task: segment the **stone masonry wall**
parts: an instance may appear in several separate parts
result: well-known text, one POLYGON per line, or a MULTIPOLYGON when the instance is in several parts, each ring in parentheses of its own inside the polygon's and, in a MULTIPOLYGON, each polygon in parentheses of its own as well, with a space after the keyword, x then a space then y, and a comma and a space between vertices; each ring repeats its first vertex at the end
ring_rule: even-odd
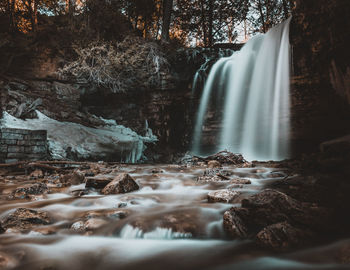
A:
POLYGON ((4 163, 14 162, 22 160, 37 160, 48 159, 47 130, 30 130, 20 129, 0 128, 0 162, 6 162, 4 163))

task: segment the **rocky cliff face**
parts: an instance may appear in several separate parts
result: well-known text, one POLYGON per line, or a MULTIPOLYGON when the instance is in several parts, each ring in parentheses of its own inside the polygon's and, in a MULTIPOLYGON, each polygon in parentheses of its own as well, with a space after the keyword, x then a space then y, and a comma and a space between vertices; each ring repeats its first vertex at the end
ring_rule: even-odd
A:
POLYGON ((151 128, 153 134, 158 137, 158 141, 155 145, 151 144, 145 152, 149 160, 160 161, 169 161, 173 159, 177 153, 181 153, 187 151, 190 140, 193 118, 196 106, 193 106, 193 102, 190 91, 186 89, 147 91, 136 93, 107 94, 103 95, 96 93, 82 96, 82 100, 83 108, 90 113, 96 115, 109 119, 115 119, 117 123, 129 127, 141 135, 145 135, 147 127, 151 128))
POLYGON ((293 15, 290 35, 292 48, 293 70, 293 76, 291 81, 292 91, 292 138, 295 152, 298 153, 315 149, 321 141, 343 135, 350 131, 349 120, 349 82, 350 76, 348 41, 348 31, 350 24, 348 17, 350 10, 350 2, 345 0, 335 1, 306 1, 298 0, 293 15))
POLYGON ((17 76, 15 77, 9 76, 0 78, 1 102, 1 109, 18 118, 31 118, 35 116, 33 113, 36 108, 46 115, 60 121, 67 121, 79 123, 89 126, 101 124, 82 111, 81 110, 80 91, 74 84, 67 82, 61 82, 57 80, 44 78, 36 79, 22 79, 17 76))

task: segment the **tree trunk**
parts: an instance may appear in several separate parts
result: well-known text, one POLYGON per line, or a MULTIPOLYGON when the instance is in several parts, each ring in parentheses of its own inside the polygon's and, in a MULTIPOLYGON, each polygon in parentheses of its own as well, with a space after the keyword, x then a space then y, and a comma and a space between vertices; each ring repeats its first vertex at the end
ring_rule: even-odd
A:
POLYGON ((212 2, 215 0, 209 0, 209 18, 208 41, 208 45, 210 48, 213 44, 213 18, 214 6, 213 8, 214 3, 212 2))
POLYGON ((258 7, 261 18, 263 28, 263 32, 266 33, 266 29, 265 25, 264 14, 263 15, 261 0, 259 0, 258 3, 258 7))
POLYGON ((14 32, 16 30, 15 23, 14 10, 15 12, 15 0, 8 0, 7 4, 9 19, 9 30, 10 32, 14 32))
POLYGON ((70 0, 65 0, 65 10, 66 14, 69 14, 69 11, 70 7, 69 9, 70 5, 70 0))
POLYGON ((288 6, 287 1, 285 0, 282 1, 284 13, 285 20, 286 19, 289 17, 288 6))
POLYGON ((163 17, 162 32, 161 39, 164 41, 168 41, 169 39, 169 31, 170 27, 171 17, 173 6, 173 0, 163 0, 163 17))
POLYGON ((69 13, 70 17, 73 17, 75 12, 75 0, 69 0, 69 13))
POLYGON ((208 42, 207 32, 206 25, 206 18, 205 5, 204 0, 202 0, 201 3, 201 20, 203 35, 203 45, 206 46, 207 46, 208 42))
POLYGON ((266 18, 265 22, 266 26, 265 30, 267 31, 269 27, 271 27, 270 9, 270 2, 269 0, 265 0, 266 14, 266 18))
POLYGON ((37 27, 37 14, 38 0, 32 0, 30 3, 30 17, 31 21, 32 31, 35 32, 37 27))

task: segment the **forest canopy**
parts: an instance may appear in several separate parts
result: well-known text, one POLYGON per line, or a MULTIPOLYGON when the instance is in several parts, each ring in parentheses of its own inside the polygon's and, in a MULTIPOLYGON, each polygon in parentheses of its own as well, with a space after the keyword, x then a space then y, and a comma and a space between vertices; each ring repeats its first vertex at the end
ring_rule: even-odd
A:
POLYGON ((256 32, 265 32, 271 27, 289 16, 294 5, 294 0, 62 0, 0 0, 0 32, 11 34, 30 34, 42 31, 50 27, 56 31, 63 31, 68 34, 85 38, 91 40, 121 40, 126 36, 133 33, 147 39, 175 42, 187 46, 198 46, 209 47, 217 43, 226 43, 243 42, 256 32))

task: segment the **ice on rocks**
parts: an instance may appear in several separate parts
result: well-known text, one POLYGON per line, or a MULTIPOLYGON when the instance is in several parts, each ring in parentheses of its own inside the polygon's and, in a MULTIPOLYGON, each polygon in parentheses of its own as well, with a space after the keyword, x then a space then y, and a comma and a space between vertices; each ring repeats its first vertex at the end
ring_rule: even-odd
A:
POLYGON ((23 120, 15 117, 4 111, 1 121, 1 127, 26 129, 33 130, 47 130, 49 149, 51 154, 54 159, 63 159, 67 158, 67 152, 73 152, 79 159, 96 158, 101 158, 109 156, 116 156, 120 157, 122 162, 135 163, 141 159, 145 148, 145 143, 153 143, 157 141, 157 137, 148 131, 146 136, 142 136, 133 131, 129 128, 117 124, 115 120, 109 120, 100 118, 106 124, 97 128, 87 127, 77 123, 67 122, 61 122, 50 118, 36 109, 37 118, 23 120))

